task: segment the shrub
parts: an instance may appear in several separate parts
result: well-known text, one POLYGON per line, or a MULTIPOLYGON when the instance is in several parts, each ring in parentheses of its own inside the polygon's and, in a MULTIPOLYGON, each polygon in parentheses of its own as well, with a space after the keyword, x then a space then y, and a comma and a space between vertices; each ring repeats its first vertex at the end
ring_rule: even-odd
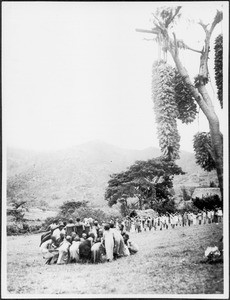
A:
POLYGON ((202 209, 207 209, 211 210, 216 208, 219 207, 223 208, 223 203, 218 195, 214 195, 210 196, 202 197, 201 199, 196 197, 195 199, 192 199, 194 206, 198 208, 199 209, 204 210, 202 209))
POLYGON ((15 225, 7 225, 7 234, 8 236, 13 235, 17 235, 19 232, 19 228, 15 225))

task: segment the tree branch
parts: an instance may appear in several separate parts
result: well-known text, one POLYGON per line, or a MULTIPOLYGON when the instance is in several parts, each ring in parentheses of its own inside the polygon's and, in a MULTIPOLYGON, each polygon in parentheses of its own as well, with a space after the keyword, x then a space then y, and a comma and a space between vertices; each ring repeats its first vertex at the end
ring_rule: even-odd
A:
POLYGON ((159 31, 155 29, 150 30, 140 29, 136 29, 135 31, 144 33, 159 34, 159 31))
POLYGON ((202 54, 202 51, 194 49, 190 47, 185 44, 186 49, 196 52, 202 54))
POLYGON ((217 12, 213 22, 209 31, 210 35, 211 35, 212 32, 217 24, 222 21, 223 17, 223 12, 217 10, 217 12))
POLYGON ((167 28, 170 23, 172 23, 175 18, 178 14, 180 10, 182 7, 183 6, 177 6, 177 7, 174 14, 171 18, 169 24, 166 25, 168 26, 166 26, 167 28))

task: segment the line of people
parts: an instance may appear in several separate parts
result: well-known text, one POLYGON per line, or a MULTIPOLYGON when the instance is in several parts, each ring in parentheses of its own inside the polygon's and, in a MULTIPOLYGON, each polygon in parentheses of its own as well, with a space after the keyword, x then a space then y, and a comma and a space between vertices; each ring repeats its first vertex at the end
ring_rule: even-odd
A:
POLYGON ((106 261, 113 261, 113 260, 123 256, 128 256, 135 253, 139 250, 137 245, 129 239, 129 234, 123 230, 113 221, 99 225, 99 223, 91 218, 85 218, 83 223, 79 218, 77 218, 75 223, 73 219, 71 219, 66 223, 56 220, 49 226, 49 230, 41 236, 40 250, 43 255, 46 264, 62 264, 82 262, 89 262, 96 263, 106 261))
POLYGON ((190 211, 182 213, 178 212, 173 214, 167 213, 159 215, 155 217, 143 217, 137 216, 132 218, 128 216, 121 222, 121 226, 123 227, 125 231, 130 232, 140 232, 153 229, 155 230, 159 229, 162 230, 163 228, 167 229, 171 228, 173 229, 177 226, 186 226, 206 224, 217 223, 221 223, 223 218, 223 213, 221 208, 214 210, 201 210, 196 213, 190 211))

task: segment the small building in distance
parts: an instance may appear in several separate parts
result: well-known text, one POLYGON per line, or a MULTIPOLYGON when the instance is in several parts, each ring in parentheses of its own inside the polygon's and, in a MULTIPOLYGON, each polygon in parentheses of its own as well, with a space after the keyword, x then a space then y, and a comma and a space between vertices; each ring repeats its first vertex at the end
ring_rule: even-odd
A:
POLYGON ((220 189, 215 187, 208 187, 206 188, 196 188, 193 193, 192 195, 192 199, 199 198, 201 199, 205 197, 217 195, 221 198, 221 196, 220 189))

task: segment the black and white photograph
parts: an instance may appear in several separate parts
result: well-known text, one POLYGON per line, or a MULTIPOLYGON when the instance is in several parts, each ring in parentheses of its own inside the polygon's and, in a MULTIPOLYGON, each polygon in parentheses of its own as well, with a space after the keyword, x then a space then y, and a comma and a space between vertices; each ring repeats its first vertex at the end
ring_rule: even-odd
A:
POLYGON ((2 142, 1 295, 3 299, 92 298, 164 298, 229 299, 229 126, 228 112, 229 30, 229 1, 169 1, 132 2, 42 1, 2 1, 2 142))

